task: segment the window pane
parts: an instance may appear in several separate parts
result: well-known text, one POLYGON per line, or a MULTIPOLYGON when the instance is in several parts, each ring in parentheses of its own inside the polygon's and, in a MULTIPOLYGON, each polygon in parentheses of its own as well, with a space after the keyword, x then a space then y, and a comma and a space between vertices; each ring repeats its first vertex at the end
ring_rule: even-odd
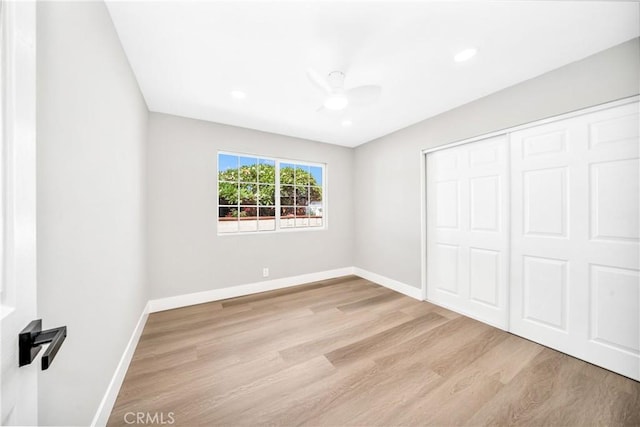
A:
POLYGON ((322 200, 322 188, 320 187, 311 187, 310 190, 310 197, 309 197, 311 202, 321 202, 322 200))
POLYGON ((310 181, 309 168, 309 166, 297 165, 296 164, 295 171, 295 183, 298 184, 308 185, 310 181))
POLYGON ((241 221, 245 218, 255 218, 257 215, 257 208, 254 206, 241 206, 240 209, 239 216, 241 221))
POLYGON ((308 227, 309 225, 309 218, 307 217, 296 217, 295 222, 295 226, 298 227, 308 227))
POLYGON ((218 157, 218 171, 225 171, 231 169, 237 169, 238 165, 239 158, 235 155, 227 154, 220 153, 218 157))
POLYGON ((239 168, 239 178, 240 182, 249 182, 253 183, 257 182, 257 158, 241 157, 239 159, 240 170, 239 168))
POLYGON ((259 205, 267 205, 271 206, 275 205, 275 185, 266 185, 260 184, 258 189, 259 201, 259 205))
POLYGON ((323 225, 323 218, 321 217, 310 217, 309 220, 309 226, 312 227, 322 227, 323 225))
POLYGON ((225 181, 237 181, 238 177, 237 173, 239 158, 240 157, 232 155, 224 154, 218 154, 218 179, 225 181))
POLYGON ((259 207, 259 218, 258 227, 259 231, 271 231, 275 230, 276 221, 275 216, 275 207, 259 207))
POLYGON ((287 228, 291 228, 295 227, 295 218, 293 217, 289 218, 281 218, 280 223, 280 228, 283 229, 287 228))
POLYGON ((294 201, 295 193, 294 187, 289 185, 282 185, 280 188, 280 205, 283 206, 289 206, 294 205, 294 201))
POLYGON ((295 193, 294 189, 295 187, 291 185, 281 185, 280 190, 280 196, 283 197, 294 197, 295 193))
POLYGON ((269 207, 260 207, 259 210, 259 216, 262 217, 275 217, 275 207, 273 206, 269 207))
POLYGON ((219 217, 220 219, 231 220, 237 220, 238 216, 238 208, 235 206, 222 206, 220 207, 219 208, 219 217))
POLYGON ((309 202, 309 187, 297 186, 296 189, 296 205, 299 206, 307 206, 309 202))
POLYGON ((263 159, 259 159, 258 172, 258 182, 263 183, 275 184, 275 161, 263 159))
POLYGON ((295 207, 281 207, 281 213, 280 228, 290 228, 295 226, 295 207))
POLYGON ((281 207, 281 217, 294 217, 295 215, 295 208, 292 206, 288 206, 286 207, 281 207))
POLYGON ((308 208, 309 215, 321 217, 323 214, 323 207, 321 203, 319 202, 311 202, 308 208))
POLYGON ((238 186, 237 182, 224 182, 220 181, 218 188, 219 205, 234 205, 238 203, 238 186))
POLYGON ((261 216, 258 222, 258 230, 261 231, 274 231, 275 229, 275 221, 276 223, 275 217, 264 219, 261 216))
POLYGON ((322 167, 316 166, 311 166, 310 169, 311 180, 310 183, 312 185, 320 186, 323 184, 323 180, 322 167))
POLYGON ((258 220, 254 217, 250 219, 241 219, 239 222, 239 232, 247 232, 258 231, 258 220))
POLYGON ((219 221, 218 224, 218 231, 221 233, 235 233, 239 231, 239 221, 235 220, 233 221, 219 221))
POLYGON ((280 183, 283 184, 294 184, 294 167, 296 167, 292 164, 286 163, 281 163, 280 166, 280 183))
POLYGON ((239 184, 239 192, 240 204, 249 205, 253 204, 257 204, 257 184, 239 184))

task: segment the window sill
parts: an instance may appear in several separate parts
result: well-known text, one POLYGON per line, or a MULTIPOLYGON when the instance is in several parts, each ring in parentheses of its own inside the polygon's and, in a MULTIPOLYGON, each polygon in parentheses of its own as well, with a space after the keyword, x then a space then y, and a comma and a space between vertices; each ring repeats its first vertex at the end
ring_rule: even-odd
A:
POLYGON ((326 225, 321 227, 291 228, 287 228, 278 230, 258 231, 237 232, 227 233, 217 233, 217 237, 240 236, 245 236, 266 235, 287 233, 308 232, 316 232, 325 231, 329 228, 326 225))

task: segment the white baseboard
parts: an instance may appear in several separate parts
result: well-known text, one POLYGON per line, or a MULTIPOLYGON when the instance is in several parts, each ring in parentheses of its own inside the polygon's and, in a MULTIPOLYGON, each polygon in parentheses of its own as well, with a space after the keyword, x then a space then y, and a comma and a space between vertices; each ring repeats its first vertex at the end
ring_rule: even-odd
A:
POLYGON ((91 427, 97 427, 106 426, 109 417, 115 403, 116 399, 137 345, 144 328, 149 312, 149 303, 147 303, 143 310, 120 360, 103 398, 91 423, 91 427))
POLYGON ((353 267, 353 274, 354 274, 368 280, 418 300, 422 301, 422 289, 414 287, 390 278, 356 267, 353 267))
POLYGON ((352 274, 354 268, 350 267, 343 268, 277 279, 242 285, 234 286, 194 293, 186 294, 151 300, 149 302, 149 311, 150 313, 183 307, 198 304, 241 296, 284 288, 307 283, 339 277, 352 274))
POLYGON ((242 296, 284 288, 353 274, 361 277, 418 300, 423 300, 421 288, 417 288, 387 277, 356 267, 347 267, 338 269, 300 275, 229 287, 150 300, 149 305, 149 313, 151 313, 220 300, 242 296))

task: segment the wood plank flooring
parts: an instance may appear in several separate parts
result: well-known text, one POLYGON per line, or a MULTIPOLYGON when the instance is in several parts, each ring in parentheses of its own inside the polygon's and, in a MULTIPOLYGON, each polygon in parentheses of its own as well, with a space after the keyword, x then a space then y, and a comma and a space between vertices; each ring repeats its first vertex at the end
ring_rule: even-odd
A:
POLYGON ((302 286, 150 314, 109 421, 108 426, 126 426, 141 413, 146 424, 171 422, 178 426, 247 425, 375 426, 476 425, 576 425, 640 425, 640 383, 428 303, 420 302, 354 276, 350 276, 302 286))

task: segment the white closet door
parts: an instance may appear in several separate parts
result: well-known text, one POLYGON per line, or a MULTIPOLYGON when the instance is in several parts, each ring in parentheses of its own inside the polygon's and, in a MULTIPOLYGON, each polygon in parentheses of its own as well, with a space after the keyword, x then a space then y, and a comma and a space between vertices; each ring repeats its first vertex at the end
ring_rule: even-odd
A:
POLYGON ((638 102, 511 133, 511 196, 512 200, 511 235, 511 279, 510 330, 517 334, 633 378, 640 379, 640 268, 639 233, 640 179, 638 102))
POLYGON ((507 139, 505 135, 434 152, 427 155, 427 299, 441 305, 504 329, 508 327, 507 296, 508 262, 508 164, 507 139))

